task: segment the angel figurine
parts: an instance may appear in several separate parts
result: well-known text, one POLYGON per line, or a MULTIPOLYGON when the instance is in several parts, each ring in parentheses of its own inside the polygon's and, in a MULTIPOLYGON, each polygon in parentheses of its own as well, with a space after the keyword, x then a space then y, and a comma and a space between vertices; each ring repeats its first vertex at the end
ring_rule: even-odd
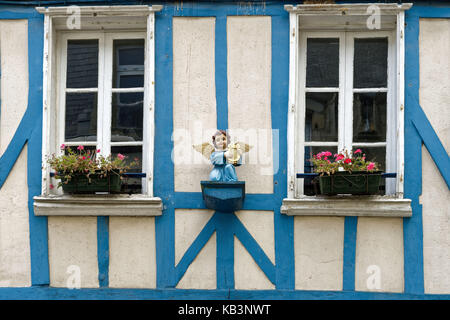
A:
POLYGON ((247 144, 239 142, 233 143, 230 144, 230 136, 223 130, 218 130, 212 137, 213 144, 206 142, 200 145, 193 145, 194 149, 210 160, 214 167, 210 173, 209 177, 211 181, 223 181, 227 182, 232 181, 238 181, 235 169, 235 166, 238 166, 242 164, 241 158, 242 154, 249 151, 251 147, 247 144))

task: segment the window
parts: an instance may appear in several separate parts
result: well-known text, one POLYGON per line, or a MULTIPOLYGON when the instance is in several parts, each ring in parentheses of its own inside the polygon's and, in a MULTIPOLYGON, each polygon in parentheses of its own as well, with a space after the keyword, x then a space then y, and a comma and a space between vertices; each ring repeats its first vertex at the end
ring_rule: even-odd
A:
POLYGON ((396 173, 396 178, 386 179, 382 187, 382 194, 395 195, 402 199, 403 189, 403 100, 404 10, 410 9, 410 4, 332 4, 328 5, 286 5, 285 9, 290 12, 290 66, 288 132, 288 198, 292 199, 315 195, 316 192, 310 178, 296 179, 296 173, 312 173, 312 165, 308 160, 312 158, 312 154, 327 150, 334 153, 344 149, 351 151, 359 148, 365 152, 367 158, 380 162, 383 172, 396 173), (376 26, 368 24, 378 18, 376 26))
MULTIPOLYGON (((394 90, 392 80, 395 76, 394 69, 394 45, 392 32, 353 32, 300 32, 299 96, 298 135, 299 148, 304 147, 303 163, 304 173, 312 173, 312 166, 309 160, 313 154, 326 150, 335 153, 342 150, 350 150, 362 149, 368 159, 377 161, 384 172, 396 172, 395 131, 396 115, 393 109, 396 103, 392 99, 394 90)), ((304 195, 316 195, 311 179, 305 179, 303 189, 304 195)), ((387 181, 380 188, 390 195, 395 189, 394 181, 387 181)), ((299 168, 303 167, 299 162, 299 168)))
MULTIPOLYGON (((126 156, 128 161, 138 160, 140 167, 133 171, 142 172, 142 155, 149 152, 144 145, 144 71, 145 49, 145 33, 137 32, 130 33, 124 32, 81 33, 66 33, 60 37, 60 51, 58 65, 60 69, 58 85, 59 109, 59 145, 64 144, 73 147, 80 145, 97 150, 104 156, 121 153, 126 156)), ((134 193, 140 193, 142 189, 142 178, 126 178, 123 192, 134 193)))
POLYGON ((152 196, 153 192, 154 90, 154 12, 161 10, 162 6, 143 6, 114 6, 37 8, 38 11, 45 14, 44 77, 43 161, 44 165, 42 195, 56 194, 59 190, 50 190, 51 179, 45 156, 50 154, 64 152, 58 147, 62 144, 72 147, 83 145, 86 149, 99 150, 101 155, 115 155, 119 153, 127 156, 128 161, 138 160, 140 167, 133 172, 145 173, 145 177, 129 177, 125 179, 124 193, 136 193, 152 196))

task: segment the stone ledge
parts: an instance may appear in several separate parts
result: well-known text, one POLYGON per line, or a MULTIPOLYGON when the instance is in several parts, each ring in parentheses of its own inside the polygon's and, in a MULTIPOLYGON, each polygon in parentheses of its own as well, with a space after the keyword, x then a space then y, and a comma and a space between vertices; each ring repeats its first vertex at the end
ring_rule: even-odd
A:
POLYGON ((163 205, 161 199, 157 197, 151 197, 140 195, 73 195, 43 196, 34 196, 34 212, 36 216, 158 216, 162 214, 163 205))
POLYGON ((333 197, 317 196, 315 197, 306 197, 295 199, 284 199, 280 210, 282 214, 294 216, 354 216, 377 217, 412 217, 411 200, 391 197, 375 196, 339 196, 333 197))

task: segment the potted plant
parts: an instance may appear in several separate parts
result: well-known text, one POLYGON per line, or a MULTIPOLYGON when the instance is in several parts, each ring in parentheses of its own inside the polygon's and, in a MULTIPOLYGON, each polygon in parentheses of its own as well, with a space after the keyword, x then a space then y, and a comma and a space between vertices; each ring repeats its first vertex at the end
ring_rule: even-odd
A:
POLYGON ((315 154, 311 160, 314 166, 314 172, 319 173, 319 182, 321 194, 328 195, 346 194, 363 195, 372 195, 378 193, 381 180, 381 172, 377 163, 372 161, 367 161, 365 155, 359 148, 352 153, 349 154, 347 150, 333 155, 330 151, 325 151, 315 154))
MULTIPOLYGON (((113 157, 112 155, 106 157, 99 154, 100 150, 87 150, 82 146, 78 146, 76 151, 64 145, 60 145, 64 154, 57 156, 54 153, 47 161, 52 169, 55 171, 54 177, 60 180, 57 187, 61 187, 65 193, 89 193, 102 192, 117 193, 121 191, 122 174, 132 167, 136 165, 136 162, 126 164, 125 159, 126 157, 120 153, 113 157)), ((50 188, 55 187, 50 184, 50 188)))

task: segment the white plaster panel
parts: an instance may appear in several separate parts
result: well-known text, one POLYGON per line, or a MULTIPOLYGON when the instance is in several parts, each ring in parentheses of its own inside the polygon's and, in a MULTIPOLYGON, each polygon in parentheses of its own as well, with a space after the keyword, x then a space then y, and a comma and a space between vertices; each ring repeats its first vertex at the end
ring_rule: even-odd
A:
POLYGON ((215 87, 215 18, 208 17, 204 18, 195 18, 173 17, 173 113, 174 131, 173 135, 174 147, 173 155, 174 167, 174 179, 175 191, 188 192, 201 192, 200 180, 208 180, 212 166, 208 159, 204 159, 201 154, 192 149, 192 144, 200 144, 204 142, 212 142, 212 136, 215 132, 217 123, 216 112, 215 87))
POLYGON ((71 271, 71 266, 76 266, 80 273, 80 286, 83 288, 92 288, 99 287, 98 278, 97 236, 97 218, 93 217, 48 217, 49 262, 50 274, 50 285, 54 287, 67 287, 67 283, 74 284, 70 281, 76 272, 71 271))
POLYGON ((342 290, 343 272, 343 255, 344 233, 344 217, 294 217, 294 241, 295 263, 295 288, 302 290, 342 290))
POLYGON ((402 292, 404 289, 404 263, 403 230, 403 218, 358 217, 355 265, 355 290, 360 291, 402 292))
MULTIPOLYGON (((29 223, 27 173, 27 146, 25 146, 3 186, 0 190, 0 240, 0 287, 22 287, 31 285, 30 247, 29 242, 29 223)), ((28 91, 28 20, 1 20, 0 25, 1 77, 0 151, 0 157, 8 146, 20 122, 27 107, 28 91)))
MULTIPOLYGON (((449 207, 450 197, 450 192, 437 167, 427 150, 423 146, 422 151, 422 194, 420 198, 423 218, 424 279, 425 293, 444 294, 450 293, 450 211, 449 207)), ((420 19, 419 49, 420 59, 420 104, 446 150, 450 150, 450 39, 450 19, 420 19)))
POLYGON ((254 147, 243 158, 244 165, 236 168, 239 180, 246 180, 246 193, 273 193, 273 172, 278 169, 278 164, 273 162, 273 157, 271 113, 271 17, 228 16, 227 21, 227 57, 228 79, 228 125, 232 140, 246 142, 254 147))
MULTIPOLYGON (((235 273, 235 289, 251 290, 255 289, 275 289, 275 287, 266 276, 236 236, 235 239, 234 269, 235 273)), ((242 210, 236 212, 236 215, 246 228, 265 253, 274 265, 275 263, 274 234, 273 211, 258 211, 242 210)))
POLYGON ((3 154, 14 134, 26 110, 28 101, 28 24, 27 20, 8 20, 4 21, 0 21, 1 79, 1 101, 0 134, 0 154, 3 154))
POLYGON ((182 289, 217 289, 216 264, 216 233, 214 233, 189 267, 175 288, 182 289))
POLYGON ((27 171, 27 146, 25 145, 24 149, 15 163, 11 172, 0 191, 0 231, 0 287, 22 287, 31 285, 30 248, 29 241, 29 225, 27 171))
MULTIPOLYGON (((216 234, 214 233, 192 263, 178 284, 177 288, 216 289, 216 234)), ((178 264, 186 251, 202 230, 214 213, 212 210, 184 209, 175 209, 175 263, 178 264)))
POLYGON ((152 217, 110 217, 109 222, 109 246, 110 250, 109 281, 109 286, 119 288, 156 288, 156 253, 155 230, 155 219, 152 217))

